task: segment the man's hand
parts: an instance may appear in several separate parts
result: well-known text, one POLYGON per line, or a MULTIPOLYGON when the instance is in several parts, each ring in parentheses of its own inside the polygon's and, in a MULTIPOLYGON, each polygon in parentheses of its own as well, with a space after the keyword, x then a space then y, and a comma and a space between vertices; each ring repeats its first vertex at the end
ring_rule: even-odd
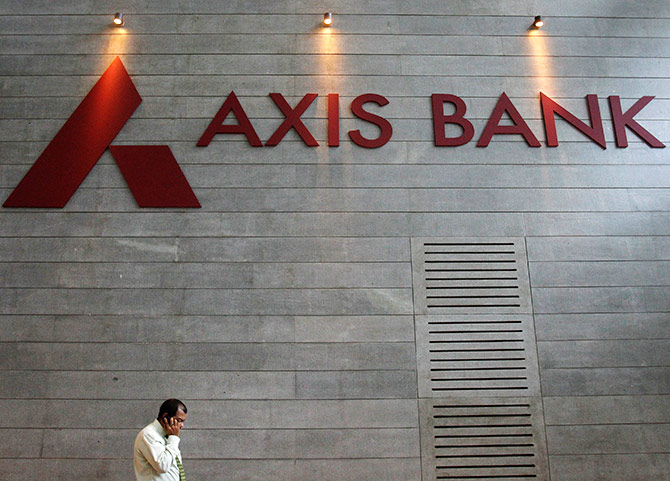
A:
POLYGON ((164 417, 159 420, 160 423, 168 436, 171 435, 178 436, 180 435, 181 425, 174 417, 170 418, 164 417))

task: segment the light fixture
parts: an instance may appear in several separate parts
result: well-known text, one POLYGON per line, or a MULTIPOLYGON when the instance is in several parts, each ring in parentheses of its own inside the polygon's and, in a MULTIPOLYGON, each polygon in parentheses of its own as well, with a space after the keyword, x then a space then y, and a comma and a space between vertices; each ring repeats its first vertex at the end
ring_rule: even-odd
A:
POLYGON ((323 23, 324 26, 329 27, 331 26, 333 21, 331 12, 328 12, 324 14, 323 23))
POLYGON ((542 20, 541 16, 538 15, 537 17, 536 15, 533 24, 534 28, 538 29, 540 28, 544 25, 544 21, 542 20))
POLYGON ((118 12, 114 14, 114 18, 113 21, 114 25, 120 27, 124 25, 123 14, 119 12, 118 12))

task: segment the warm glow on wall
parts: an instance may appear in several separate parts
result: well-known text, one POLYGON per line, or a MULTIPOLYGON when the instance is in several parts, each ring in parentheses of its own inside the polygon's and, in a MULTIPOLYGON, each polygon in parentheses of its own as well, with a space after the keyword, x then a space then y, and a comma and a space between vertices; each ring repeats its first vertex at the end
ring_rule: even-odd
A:
POLYGON ((527 39, 530 44, 532 54, 528 59, 531 64, 531 70, 528 72, 531 74, 537 90, 545 92, 552 92, 554 86, 552 60, 547 43, 547 37, 541 33, 538 29, 534 28, 528 32, 527 39))

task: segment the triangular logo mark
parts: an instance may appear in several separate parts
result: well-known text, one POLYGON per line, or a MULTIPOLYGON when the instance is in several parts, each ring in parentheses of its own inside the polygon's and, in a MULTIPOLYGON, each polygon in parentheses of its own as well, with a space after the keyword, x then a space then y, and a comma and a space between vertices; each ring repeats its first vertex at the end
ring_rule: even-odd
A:
MULTIPOLYGON (((5 207, 63 208, 133 113, 142 100, 119 57, 116 58, 76 109, 4 203, 5 207)), ((196 197, 168 147, 164 146, 117 146, 110 149, 140 207, 201 207, 196 197)))

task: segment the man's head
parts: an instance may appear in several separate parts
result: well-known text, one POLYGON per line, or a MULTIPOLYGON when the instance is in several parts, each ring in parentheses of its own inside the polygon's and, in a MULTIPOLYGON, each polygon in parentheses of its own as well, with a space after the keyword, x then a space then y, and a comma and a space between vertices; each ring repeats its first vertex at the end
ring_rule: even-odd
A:
POLYGON ((160 407, 157 419, 160 421, 165 419, 168 423, 171 418, 175 418, 181 429, 187 417, 187 409, 184 403, 177 399, 172 398, 164 401, 160 407))

